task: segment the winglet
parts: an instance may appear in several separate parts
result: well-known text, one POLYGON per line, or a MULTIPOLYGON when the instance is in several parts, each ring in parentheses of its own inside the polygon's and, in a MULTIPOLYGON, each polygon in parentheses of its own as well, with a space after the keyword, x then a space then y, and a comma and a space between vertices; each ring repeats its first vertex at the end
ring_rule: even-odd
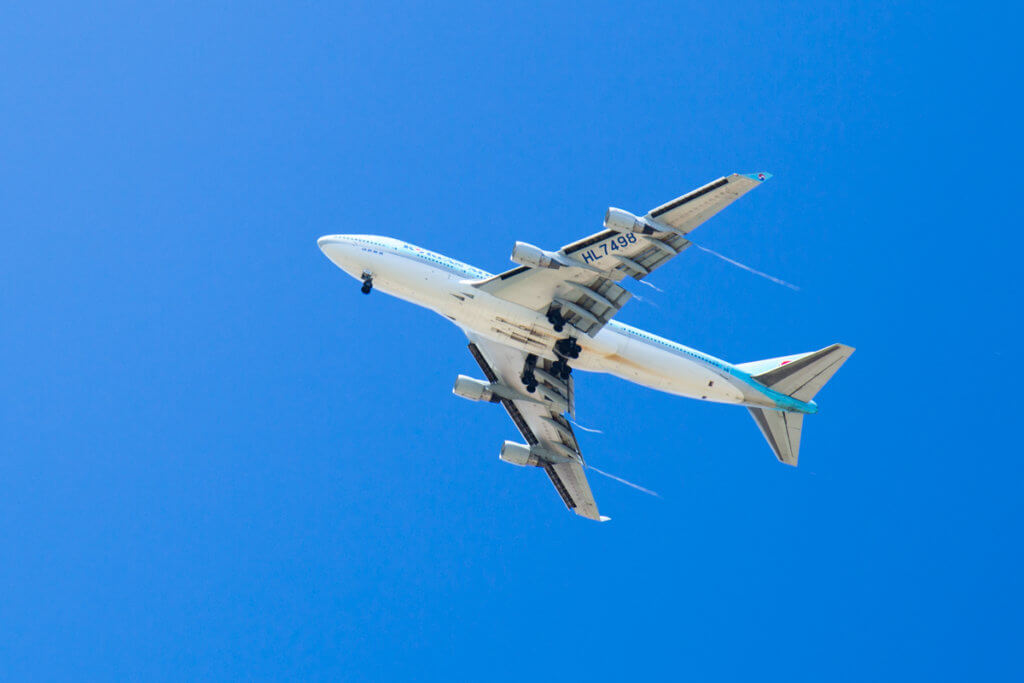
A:
POLYGON ((765 172, 754 172, 756 173, 744 174, 739 174, 746 177, 759 182, 763 182, 771 178, 773 174, 765 172))

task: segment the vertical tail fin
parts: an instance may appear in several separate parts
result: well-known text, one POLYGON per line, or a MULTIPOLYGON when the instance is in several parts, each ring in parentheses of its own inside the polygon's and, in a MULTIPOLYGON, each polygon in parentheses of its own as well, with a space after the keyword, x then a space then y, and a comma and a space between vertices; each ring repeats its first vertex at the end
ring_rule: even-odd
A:
POLYGON ((756 408, 748 408, 755 421, 768 442, 779 461, 788 465, 797 466, 802 425, 804 414, 756 408))
MULTIPOLYGON (((785 357, 770 365, 773 369, 754 375, 754 379, 773 390, 804 402, 810 402, 854 351, 853 347, 840 344, 834 344, 824 349, 800 356, 785 357)), ((751 407, 749 411, 780 462, 797 466, 804 414, 751 407)), ((751 368, 764 365, 767 361, 745 364, 751 368)))

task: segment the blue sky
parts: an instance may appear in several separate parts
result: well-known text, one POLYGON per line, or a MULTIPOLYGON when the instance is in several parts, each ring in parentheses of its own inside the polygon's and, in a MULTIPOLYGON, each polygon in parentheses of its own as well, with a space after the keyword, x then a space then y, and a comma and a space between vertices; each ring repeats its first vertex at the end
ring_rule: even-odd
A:
POLYGON ((35 4, 0 11, 0 203, 3 219, 0 363, 0 676, 6 680, 440 679, 949 680, 1020 680, 1021 604, 1020 289, 1020 11, 1009 4, 859 3, 388 4, 314 3, 35 4), (460 332, 432 313, 380 295, 367 297, 315 247, 321 233, 385 233, 499 272, 516 238, 553 248, 595 231, 609 204, 641 212, 726 173, 764 170, 776 177, 698 230, 702 244, 801 286, 794 293, 693 249, 651 278, 665 293, 628 305, 620 319, 738 363, 846 342, 859 350, 818 398, 822 411, 806 421, 799 469, 778 465, 745 410, 672 398, 598 374, 577 377, 579 419, 606 432, 580 438, 590 463, 660 491, 658 500, 592 474, 595 496, 612 523, 597 526, 567 513, 541 473, 498 462, 500 442, 519 436, 501 409, 452 397, 453 377, 477 370, 460 332))

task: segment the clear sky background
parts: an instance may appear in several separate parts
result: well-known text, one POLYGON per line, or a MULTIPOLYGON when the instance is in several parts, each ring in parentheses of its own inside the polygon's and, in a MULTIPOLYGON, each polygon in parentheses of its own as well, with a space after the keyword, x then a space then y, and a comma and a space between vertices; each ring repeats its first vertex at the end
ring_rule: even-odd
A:
POLYGON ((1010 3, 539 3, 192 3, 7 4, 0 12, 0 272, 0 678, 7 680, 387 679, 490 680, 1020 680, 1022 627, 1021 268, 1020 11, 1010 3), (609 204, 641 212, 729 172, 774 172, 775 177, 694 233, 703 244, 802 287, 794 293, 693 249, 651 278, 665 293, 626 306, 620 319, 738 363, 845 342, 859 350, 818 398, 822 412, 806 421, 799 469, 779 465, 745 410, 665 396, 603 375, 577 376, 579 420, 606 432, 579 436, 589 462, 661 492, 656 499, 591 474, 606 525, 569 514, 542 473, 498 462, 500 442, 520 436, 501 408, 451 396, 457 373, 479 374, 462 334, 441 317, 378 293, 366 298, 315 246, 326 232, 391 235, 499 273, 516 238, 552 249, 596 230, 609 204))

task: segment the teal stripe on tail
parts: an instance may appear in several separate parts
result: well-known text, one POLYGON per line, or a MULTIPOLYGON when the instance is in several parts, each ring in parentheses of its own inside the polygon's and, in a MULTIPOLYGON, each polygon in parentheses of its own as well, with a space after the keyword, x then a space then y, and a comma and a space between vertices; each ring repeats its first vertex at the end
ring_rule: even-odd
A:
MULTIPOLYGON (((754 380, 774 391, 804 402, 810 402, 856 349, 842 344, 835 344, 824 349, 800 356, 793 356, 777 359, 777 364, 767 361, 743 364, 748 367, 759 366, 772 368, 753 376, 754 380)), ((793 466, 797 466, 804 413, 756 408, 748 409, 779 461, 793 466)))

